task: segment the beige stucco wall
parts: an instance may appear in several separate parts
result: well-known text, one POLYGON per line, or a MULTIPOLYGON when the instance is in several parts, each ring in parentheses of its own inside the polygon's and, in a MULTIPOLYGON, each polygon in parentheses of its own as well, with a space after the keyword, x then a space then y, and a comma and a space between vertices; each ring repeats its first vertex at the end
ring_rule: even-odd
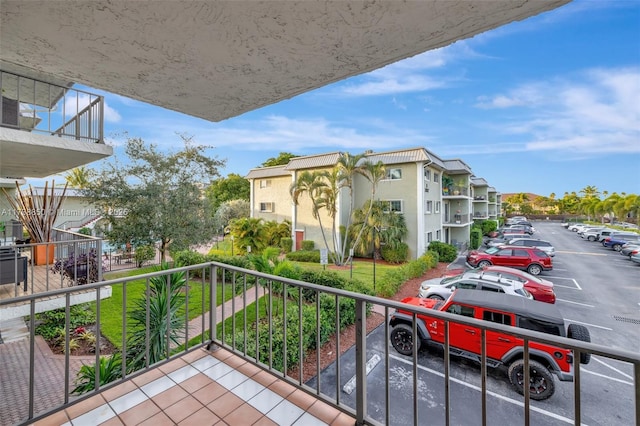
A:
POLYGON ((291 211, 292 201, 290 195, 289 189, 292 181, 290 176, 280 176, 261 179, 254 179, 253 184, 254 206, 253 204, 254 217, 263 219, 266 221, 272 221, 281 222, 286 219, 291 220, 291 211), (272 212, 260 212, 260 203, 274 203, 274 208, 272 212), (261 187, 261 181, 270 181, 270 186, 265 187, 261 187))

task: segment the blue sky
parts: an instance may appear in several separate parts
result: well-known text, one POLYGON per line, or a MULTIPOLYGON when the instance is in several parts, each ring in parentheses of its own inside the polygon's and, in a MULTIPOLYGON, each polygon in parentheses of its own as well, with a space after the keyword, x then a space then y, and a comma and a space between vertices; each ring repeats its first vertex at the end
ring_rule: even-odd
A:
MULTIPOLYGON (((218 123, 213 123, 103 92, 107 104, 105 130, 118 158, 123 159, 121 137, 115 135, 124 132, 158 145, 160 150, 179 150, 181 143, 177 133, 192 135, 197 143, 214 146, 210 154, 227 161, 222 177, 234 172, 241 175, 282 151, 305 155, 341 150, 357 154, 369 149, 382 151, 423 146, 443 158, 460 158, 470 165, 476 176, 483 177, 501 193, 528 192, 544 195, 578 191, 590 184, 602 191, 640 193, 640 0, 576 1, 548 13, 508 25, 440 49, 417 56, 218 123)), ((99 168, 100 161, 89 166, 99 168)))

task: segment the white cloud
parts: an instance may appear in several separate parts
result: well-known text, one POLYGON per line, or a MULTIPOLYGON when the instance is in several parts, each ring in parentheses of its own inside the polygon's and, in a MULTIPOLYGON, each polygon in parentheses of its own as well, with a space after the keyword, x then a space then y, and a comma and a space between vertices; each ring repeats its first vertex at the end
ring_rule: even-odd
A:
POLYGON ((588 70, 582 73, 542 83, 527 84, 505 93, 479 99, 476 107, 486 109, 507 109, 517 107, 520 115, 495 126, 502 134, 529 135, 530 141, 525 144, 526 150, 543 151, 558 151, 571 155, 578 153, 581 157, 600 154, 604 152, 617 153, 640 153, 640 101, 640 68, 623 68, 609 69, 599 68, 588 70))

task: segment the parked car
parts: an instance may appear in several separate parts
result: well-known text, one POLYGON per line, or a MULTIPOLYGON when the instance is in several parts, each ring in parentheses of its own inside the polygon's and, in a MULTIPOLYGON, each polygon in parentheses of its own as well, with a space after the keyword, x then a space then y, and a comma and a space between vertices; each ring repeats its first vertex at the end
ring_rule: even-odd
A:
POLYGON ((509 241, 506 245, 513 246, 538 248, 548 254, 549 256, 554 257, 555 255, 555 249, 553 245, 548 241, 538 239, 530 238, 516 238, 509 241))
POLYGON ((640 265, 640 253, 635 253, 630 256, 630 260, 635 263, 639 265, 640 265))
POLYGON ((632 255, 638 253, 640 250, 640 242, 627 242, 621 247, 620 251, 619 251, 621 255, 631 258, 632 255))
POLYGON ((585 239, 589 241, 598 241, 600 236, 601 232, 608 230, 610 230, 610 228, 603 227, 599 227, 597 228, 588 228, 578 234, 582 237, 581 238, 585 239))
POLYGON ((418 297, 445 300, 458 288, 486 291, 490 291, 524 297, 533 298, 531 294, 524 289, 524 284, 520 281, 511 279, 497 275, 491 274, 484 275, 482 270, 471 270, 455 276, 451 277, 429 279, 422 282, 418 292, 418 297))
POLYGON ((532 234, 535 232, 535 228, 531 226, 522 224, 515 224, 513 225, 509 225, 504 227, 500 229, 502 233, 503 232, 507 232, 511 230, 523 230, 525 233, 532 234))
MULTIPOLYGON (((531 294, 534 300, 551 304, 555 303, 556 299, 553 282, 530 274, 524 271, 508 267, 493 265, 482 268, 477 268, 469 270, 478 273, 482 273, 482 277, 494 276, 501 277, 522 282, 525 290, 531 294)), ((462 269, 456 269, 448 270, 443 277, 449 277, 463 274, 466 270, 462 269)))
POLYGON ((468 253, 466 257, 466 262, 469 267, 483 267, 491 265, 497 265, 510 267, 525 270, 533 275, 538 275, 543 271, 549 271, 553 269, 551 257, 541 250, 536 248, 503 246, 505 247, 490 247, 483 251, 477 250, 473 250, 468 253))
POLYGON ((502 239, 507 240, 511 238, 521 237, 525 238, 529 236, 524 230, 510 230, 506 232, 499 231, 484 238, 483 243, 486 245, 490 241, 496 239, 502 239))
POLYGON ((524 216, 514 216, 507 219, 505 223, 508 224, 515 224, 516 222, 523 221, 527 221, 527 218, 524 216))
POLYGON ((531 235, 524 233, 518 234, 504 233, 500 237, 489 239, 486 241, 485 245, 489 247, 494 247, 508 244, 512 240, 517 238, 522 239, 526 239, 531 238, 531 235))
POLYGON ((582 228, 586 227, 590 227, 592 225, 589 225, 581 223, 575 223, 570 225, 566 228, 570 231, 577 232, 582 228))
POLYGON ((622 247, 625 243, 632 242, 640 242, 640 235, 636 234, 623 234, 611 234, 602 241, 602 245, 605 247, 610 248, 616 251, 620 251, 622 247))
POLYGON ((611 236, 613 234, 620 234, 631 235, 635 234, 636 235, 640 235, 640 234, 635 233, 628 231, 624 231, 617 229, 606 229, 600 232, 598 241, 601 242, 607 237, 611 236))
MULTIPOLYGON (((552 396, 555 389, 553 374, 561 381, 573 381, 574 363, 588 364, 590 360, 590 353, 581 353, 578 358, 571 350, 535 341, 526 342, 522 339, 500 331, 489 331, 485 334, 480 328, 456 322, 452 320, 447 323, 442 318, 420 313, 416 316, 411 312, 399 308, 390 317, 389 324, 391 328, 390 341, 395 350, 404 356, 411 356, 427 343, 445 348, 447 344, 452 355, 479 362, 486 355, 488 365, 495 367, 503 366, 507 368, 507 375, 516 392, 523 394, 527 385, 532 399, 543 400, 552 396), (528 361, 529 381, 525 386, 525 365, 524 354, 528 349, 530 356, 528 361)), ((561 313, 555 305, 540 303, 524 298, 489 292, 458 289, 445 301, 420 298, 404 298, 401 303, 429 310, 444 312, 513 327, 517 327, 563 337, 567 337, 587 342, 591 342, 589 330, 581 324, 566 324, 561 313)))

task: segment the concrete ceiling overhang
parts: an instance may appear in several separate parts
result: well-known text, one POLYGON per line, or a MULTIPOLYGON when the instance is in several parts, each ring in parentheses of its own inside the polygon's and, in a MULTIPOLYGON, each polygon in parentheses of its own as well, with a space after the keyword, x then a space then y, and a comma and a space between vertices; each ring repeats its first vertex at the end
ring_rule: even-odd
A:
POLYGON ((212 121, 227 119, 348 77, 376 69, 390 63, 467 38, 496 27, 559 7, 570 0, 481 0, 381 1, 199 1, 183 0, 161 1, 85 1, 1 0, 0 60, 62 78, 212 121))

